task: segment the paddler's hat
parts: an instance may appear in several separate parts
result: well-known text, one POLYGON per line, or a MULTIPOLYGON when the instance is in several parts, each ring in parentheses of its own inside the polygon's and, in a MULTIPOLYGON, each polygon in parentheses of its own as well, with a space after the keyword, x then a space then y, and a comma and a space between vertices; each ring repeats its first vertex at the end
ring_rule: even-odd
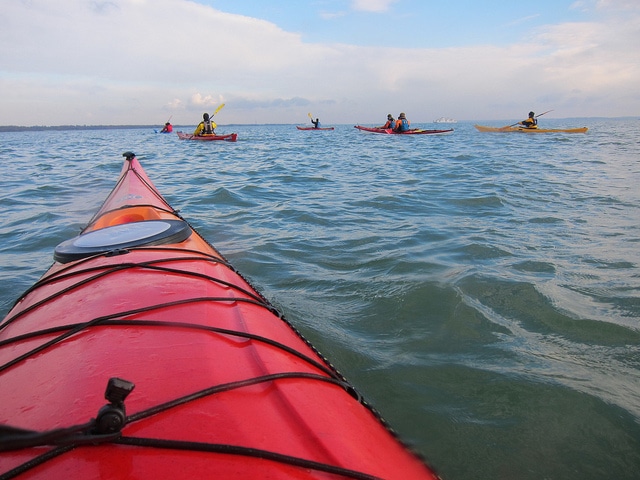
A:
POLYGON ((209 120, 209 115, 208 113, 204 113, 203 115, 203 119, 206 121, 207 120, 209 120))
POLYGON ((530 112, 529 113, 529 117, 532 117, 536 114, 532 111, 530 112))
POLYGON ((406 118, 405 113, 400 113, 399 116, 399 118, 406 118))

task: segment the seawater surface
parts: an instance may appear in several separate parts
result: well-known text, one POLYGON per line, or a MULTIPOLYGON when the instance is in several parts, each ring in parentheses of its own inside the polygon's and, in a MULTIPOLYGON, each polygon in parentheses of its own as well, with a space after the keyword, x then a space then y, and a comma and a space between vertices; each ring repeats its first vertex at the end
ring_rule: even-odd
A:
POLYGON ((493 134, 476 132, 471 123, 458 123, 452 136, 384 136, 358 132, 352 125, 337 125, 335 131, 297 131, 293 125, 221 126, 219 132, 238 131, 238 142, 191 142, 141 129, 0 133, 0 314, 5 315, 17 297, 40 277, 51 263, 54 246, 79 232, 114 186, 126 150, 135 152, 153 181, 172 205, 234 264, 361 392, 408 444, 412 445, 446 479, 636 479, 640 470, 640 142, 638 119, 548 119, 545 127, 590 127, 588 134, 493 134))

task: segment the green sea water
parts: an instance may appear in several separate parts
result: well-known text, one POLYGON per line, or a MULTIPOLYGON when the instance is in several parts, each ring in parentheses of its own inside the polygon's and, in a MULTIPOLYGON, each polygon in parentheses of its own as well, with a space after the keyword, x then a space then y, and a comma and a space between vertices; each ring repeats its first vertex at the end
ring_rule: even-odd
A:
POLYGON ((450 136, 385 136, 359 132, 350 125, 337 125, 335 131, 297 131, 294 126, 219 126, 219 133, 238 132, 238 143, 179 141, 176 135, 155 134, 151 128, 0 133, 0 314, 5 315, 17 297, 40 277, 51 263, 54 246, 79 232, 114 185, 122 164, 121 152, 134 150, 152 180, 170 203, 241 272, 323 353, 385 418, 405 442, 413 446, 447 480, 494 479, 636 479, 640 470, 640 139, 637 119, 545 119, 545 127, 589 127, 588 134, 494 134, 477 132, 471 123, 458 123, 450 136))

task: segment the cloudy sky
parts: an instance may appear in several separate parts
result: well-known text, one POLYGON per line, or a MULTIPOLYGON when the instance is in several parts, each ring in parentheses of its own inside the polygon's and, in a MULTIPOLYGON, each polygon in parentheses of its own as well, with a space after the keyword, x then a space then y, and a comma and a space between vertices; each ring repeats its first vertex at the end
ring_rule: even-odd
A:
POLYGON ((219 0, 5 0, 0 18, 0 125, 162 124, 170 117, 176 125, 196 125, 204 111, 212 111, 223 101, 226 105, 215 118, 220 124, 306 123, 309 111, 327 124, 380 123, 388 113, 406 112, 413 123, 429 122, 443 115, 461 120, 521 119, 530 109, 539 112, 554 109, 547 117, 640 116, 640 0, 472 0, 219 0))

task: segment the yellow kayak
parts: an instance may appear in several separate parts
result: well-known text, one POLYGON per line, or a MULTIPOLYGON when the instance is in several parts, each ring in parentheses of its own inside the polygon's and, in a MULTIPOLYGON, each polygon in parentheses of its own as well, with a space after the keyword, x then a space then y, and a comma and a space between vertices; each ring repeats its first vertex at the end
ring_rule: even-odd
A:
POLYGON ((587 127, 576 128, 570 129, 553 129, 533 128, 519 127, 515 126, 497 127, 493 127, 478 125, 474 125, 477 130, 481 132, 514 132, 537 133, 586 133, 588 129, 587 127))

